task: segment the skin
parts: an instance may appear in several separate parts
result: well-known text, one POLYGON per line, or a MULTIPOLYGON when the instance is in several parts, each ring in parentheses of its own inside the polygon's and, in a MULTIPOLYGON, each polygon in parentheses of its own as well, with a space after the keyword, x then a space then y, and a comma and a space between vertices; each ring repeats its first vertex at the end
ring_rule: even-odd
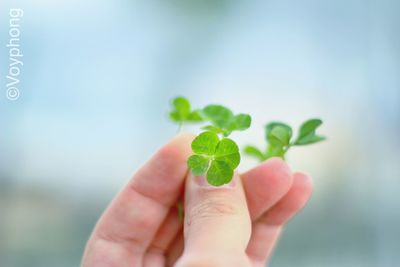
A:
POLYGON ((297 172, 293 173, 285 162, 277 158, 271 159, 240 175, 236 173, 231 183, 222 187, 208 186, 203 177, 193 177, 187 170, 186 160, 191 153, 190 143, 195 136, 188 134, 181 134, 160 149, 133 177, 109 205, 97 223, 86 246, 81 267, 160 267, 165 266, 188 267, 214 266, 219 267, 260 267, 266 265, 285 225, 294 215, 304 207, 312 192, 312 184, 309 176, 297 172), (184 198, 185 213, 184 224, 180 221, 177 209, 177 203, 184 198))

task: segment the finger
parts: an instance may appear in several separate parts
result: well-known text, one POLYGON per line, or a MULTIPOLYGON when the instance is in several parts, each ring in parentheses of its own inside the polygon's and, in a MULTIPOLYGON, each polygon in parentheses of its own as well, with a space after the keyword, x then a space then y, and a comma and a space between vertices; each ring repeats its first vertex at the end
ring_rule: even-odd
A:
POLYGON ((162 267, 166 265, 166 254, 170 245, 171 245, 177 235, 181 232, 183 225, 178 213, 178 207, 172 207, 167 217, 162 224, 154 238, 145 254, 143 262, 143 266, 147 267, 162 267))
POLYGON ((244 189, 246 193, 247 201, 251 217, 253 221, 260 217, 265 212, 281 199, 289 190, 292 184, 292 174, 290 169, 286 162, 278 158, 272 158, 256 167, 241 175, 244 189))
POLYGON ((112 202, 100 219, 89 241, 84 256, 82 266, 137 266, 142 264, 142 256, 162 223, 166 217, 171 205, 177 201, 183 186, 183 182, 187 172, 186 161, 191 152, 190 143, 193 137, 186 133, 175 138, 168 144, 162 148, 138 171, 127 185, 112 202))
POLYGON ((168 267, 175 266, 176 261, 182 256, 184 244, 183 236, 183 232, 181 228, 181 230, 178 234, 175 239, 172 243, 168 249, 167 254, 166 265, 164 265, 168 267))
POLYGON ((289 191, 280 201, 264 214, 255 222, 253 224, 253 229, 251 238, 247 249, 247 253, 255 266, 264 266, 273 249, 276 244, 283 227, 285 223, 304 207, 311 195, 312 191, 312 185, 311 180, 307 175, 300 173, 295 173, 293 176, 293 184, 289 191))
POLYGON ((247 246, 251 230, 251 224, 244 192, 240 177, 235 173, 233 180, 227 185, 216 187, 209 185, 203 177, 195 177, 190 174, 186 182, 185 201, 185 217, 184 230, 185 248, 184 255, 195 255, 200 253, 203 258, 207 255, 220 256, 226 254, 233 255, 230 253, 243 252, 247 246))

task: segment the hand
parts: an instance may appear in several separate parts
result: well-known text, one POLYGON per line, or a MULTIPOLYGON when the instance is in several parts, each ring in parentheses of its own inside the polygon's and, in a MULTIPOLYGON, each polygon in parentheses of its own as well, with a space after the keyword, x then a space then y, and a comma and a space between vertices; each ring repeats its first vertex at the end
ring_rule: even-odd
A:
POLYGON ((265 266, 286 222, 303 207, 311 195, 312 187, 310 179, 306 174, 292 173, 285 162, 276 158, 267 161, 240 176, 236 173, 232 182, 228 185, 219 188, 208 186, 202 177, 194 177, 189 174, 186 165, 186 159, 191 153, 190 144, 193 137, 187 134, 181 134, 158 151, 136 174, 111 203, 98 222, 87 244, 82 263, 82 267, 160 267, 164 266, 193 267, 213 266, 232 267, 265 266), (183 225, 178 215, 177 204, 184 192, 185 198, 185 216, 183 225))

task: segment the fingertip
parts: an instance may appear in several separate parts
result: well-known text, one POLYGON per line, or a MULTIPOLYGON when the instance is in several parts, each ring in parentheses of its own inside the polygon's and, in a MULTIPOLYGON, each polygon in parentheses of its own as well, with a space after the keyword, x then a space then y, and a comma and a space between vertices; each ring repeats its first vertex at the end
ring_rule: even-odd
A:
POLYGON ((159 157, 162 158, 173 158, 186 159, 191 152, 191 143, 195 136, 193 134, 189 133, 180 133, 174 137, 163 147, 156 153, 161 156, 159 157))
POLYGON ((188 132, 182 132, 180 133, 179 133, 175 136, 172 138, 172 142, 177 142, 185 144, 190 144, 196 136, 195 134, 188 132))
POLYGON ((243 177, 248 180, 256 180, 258 185, 265 185, 272 186, 271 183, 273 184, 277 183, 283 187, 288 189, 292 183, 292 172, 289 166, 286 162, 279 158, 272 158, 264 162, 247 172, 243 174, 243 177))
POLYGON ((193 135, 188 133, 182 133, 171 139, 167 144, 162 147, 139 169, 130 182, 130 187, 147 196, 158 200, 168 206, 173 204, 179 196, 188 170, 186 161, 192 151, 190 145, 193 135))
POLYGON ((259 216, 283 197, 291 188, 293 181, 293 174, 288 164, 280 158, 271 158, 252 169, 242 175, 244 187, 247 194, 247 199, 249 203, 249 207, 253 219, 259 216))
POLYGON ((268 172, 275 175, 275 176, 279 176, 281 180, 285 180, 289 186, 289 188, 292 182, 292 171, 290 167, 287 163, 287 162, 280 158, 276 157, 275 157, 266 161, 262 164, 259 166, 261 170, 261 171, 268 172))
POLYGON ((312 195, 313 189, 314 187, 313 182, 310 176, 304 173, 300 172, 295 172, 293 175, 293 190, 299 191, 298 192, 298 194, 304 199, 306 199, 301 202, 306 202, 310 197, 312 195))
POLYGON ((293 173, 293 183, 290 189, 286 195, 273 207, 262 217, 261 221, 262 221, 271 225, 283 225, 288 221, 305 206, 309 199, 313 190, 311 178, 306 174, 299 172, 293 173))

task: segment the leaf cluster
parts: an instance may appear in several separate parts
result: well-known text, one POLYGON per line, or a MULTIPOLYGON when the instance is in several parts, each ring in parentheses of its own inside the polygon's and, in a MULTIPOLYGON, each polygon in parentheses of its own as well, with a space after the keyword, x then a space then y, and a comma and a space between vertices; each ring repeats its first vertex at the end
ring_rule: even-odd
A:
POLYGON ((226 137, 230 135, 234 131, 241 131, 245 130, 249 128, 251 124, 251 119, 250 115, 246 114, 240 114, 234 115, 232 111, 224 106, 218 105, 208 105, 199 112, 204 119, 204 120, 210 122, 211 124, 203 127, 203 129, 213 132, 217 134, 221 134, 226 137))
POLYGON ((298 146, 307 145, 319 142, 325 140, 325 137, 316 134, 316 131, 319 126, 322 125, 322 120, 318 119, 309 119, 302 124, 299 129, 297 137, 293 139, 293 132, 292 128, 288 125, 284 123, 280 122, 271 122, 265 126, 265 138, 267 143, 267 147, 265 151, 263 151, 254 146, 245 146, 244 152, 248 155, 256 158, 261 161, 267 160, 272 157, 279 157, 284 159, 286 153, 290 148, 294 146, 298 146))
POLYGON ((235 114, 227 107, 220 105, 208 105, 201 109, 192 110, 189 100, 183 97, 177 97, 172 102, 172 110, 169 114, 170 119, 180 125, 185 123, 202 122, 208 123, 201 129, 206 130, 196 137, 191 144, 193 155, 189 157, 187 163, 193 174, 197 176, 204 175, 210 185, 219 186, 230 182, 233 176, 234 171, 240 163, 240 153, 237 144, 232 139, 226 138, 234 131, 242 131, 248 129, 251 124, 251 117, 247 114, 235 114))
MULTIPOLYGON (((170 119, 181 126, 186 123, 205 123, 206 125, 202 127, 204 131, 197 136, 192 142, 191 146, 193 154, 187 159, 187 165, 195 176, 205 176, 209 184, 216 186, 220 186, 230 182, 236 169, 240 163, 241 157, 238 145, 231 139, 227 137, 234 131, 243 131, 249 128, 251 124, 251 117, 247 114, 235 114, 227 107, 220 105, 208 105, 203 108, 197 109, 192 109, 189 100, 183 97, 176 97, 171 103, 172 109, 169 114, 170 119)), ((319 142, 325 140, 325 137, 321 136, 316 133, 317 128, 323 123, 320 119, 311 119, 304 122, 299 128, 297 136, 294 139, 292 127, 282 122, 271 122, 265 126, 265 138, 267 145, 265 150, 252 146, 246 146, 244 149, 245 154, 256 158, 261 161, 267 160, 272 157, 279 157, 284 159, 287 152, 291 147, 307 145, 319 142)))
POLYGON ((238 146, 232 139, 226 138, 220 139, 216 133, 208 131, 206 131, 197 136, 193 141, 191 146, 194 153, 194 155, 190 156, 187 163, 193 174, 197 176, 205 176, 209 184, 216 186, 219 186, 230 182, 233 176, 234 171, 240 163, 240 155, 238 146))
POLYGON ((180 124, 181 125, 184 123, 198 122, 202 122, 202 117, 200 115, 198 110, 192 110, 190 102, 185 98, 183 97, 177 97, 171 102, 172 107, 172 111, 169 112, 169 117, 172 121, 180 124))

